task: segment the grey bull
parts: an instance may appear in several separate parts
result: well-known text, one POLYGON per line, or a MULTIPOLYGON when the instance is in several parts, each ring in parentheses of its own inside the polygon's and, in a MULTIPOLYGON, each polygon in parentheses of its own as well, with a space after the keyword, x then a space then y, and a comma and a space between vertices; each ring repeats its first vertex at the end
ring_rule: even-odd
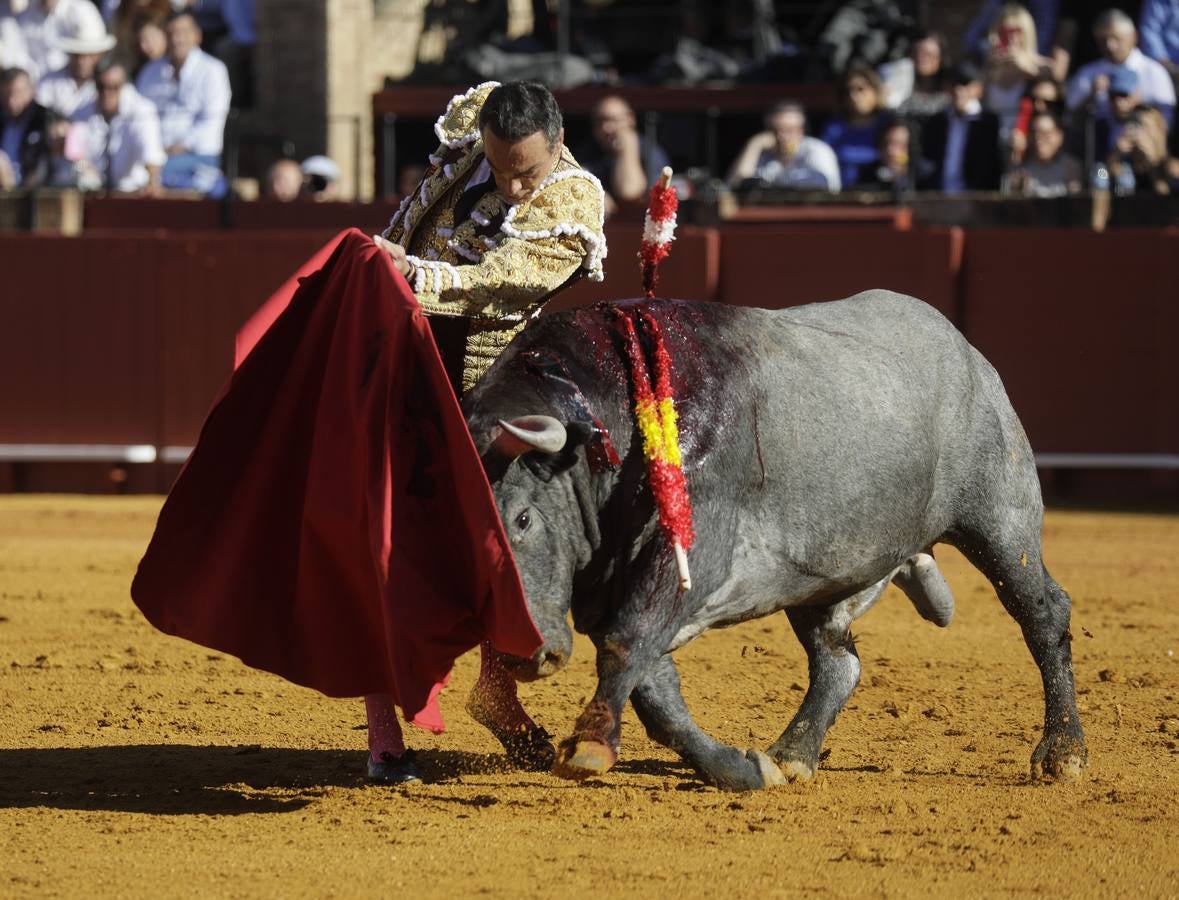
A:
POLYGON ((1007 612, 1017 621, 1042 677, 1046 704, 1042 739, 1032 755, 1033 777, 1074 777, 1088 760, 1076 707, 1069 632, 1070 600, 1042 563, 1042 502, 1031 448, 995 371, 947 320, 919 299, 872 290, 849 299, 777 311, 672 301, 626 301, 544 316, 525 329, 464 400, 464 412, 483 458, 544 645, 531 660, 515 661, 516 677, 533 678, 557 671, 571 653, 570 610, 575 629, 589 635, 597 650, 598 689, 559 748, 555 774, 576 779, 606 772, 620 753, 621 712, 629 699, 650 736, 680 754, 706 781, 742 791, 814 775, 826 733, 858 682, 861 668, 850 626, 895 580, 926 619, 948 625, 954 602, 930 554, 938 541, 954 545, 990 580, 1007 612), (783 609, 809 660, 809 686, 794 719, 767 751, 735 749, 712 738, 695 723, 684 702, 672 652, 711 628, 731 625, 783 609), (688 555, 694 585, 682 594, 671 549, 660 529, 647 479, 618 318, 619 310, 653 315, 673 362, 682 451, 697 535, 688 555))

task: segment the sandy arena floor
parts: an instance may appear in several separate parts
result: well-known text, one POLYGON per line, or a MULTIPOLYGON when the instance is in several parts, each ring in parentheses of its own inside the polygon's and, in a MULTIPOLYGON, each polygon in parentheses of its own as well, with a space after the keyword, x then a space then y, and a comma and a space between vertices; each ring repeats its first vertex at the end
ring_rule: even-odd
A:
MULTIPOLYGON (((739 796, 704 787, 667 751, 649 741, 628 711, 622 762, 604 778, 579 785, 504 769, 494 740, 465 716, 461 700, 474 680, 477 656, 462 658, 443 702, 452 728, 446 735, 411 734, 433 783, 403 789, 366 787, 360 777, 365 739, 361 702, 328 700, 197 646, 155 632, 132 607, 127 588, 160 506, 157 498, 6 497, 0 503, 0 896, 579 896, 978 896, 1159 897, 1179 894, 1179 517, 1055 512, 1046 520, 1046 560, 1074 599, 1075 669, 1092 764, 1081 782, 1067 785, 1029 784, 1026 771, 1043 712, 1038 677, 1018 631, 982 578, 947 547, 939 555, 959 603, 953 626, 941 631, 922 621, 895 590, 858 625, 864 680, 828 738, 826 766, 814 783, 739 796)), ((687 698, 702 725, 730 743, 763 748, 776 738, 802 697, 806 661, 782 615, 705 636, 678 654, 687 698)), ((591 647, 580 639, 570 669, 550 681, 521 688, 527 706, 555 733, 567 730, 593 685, 591 647)))

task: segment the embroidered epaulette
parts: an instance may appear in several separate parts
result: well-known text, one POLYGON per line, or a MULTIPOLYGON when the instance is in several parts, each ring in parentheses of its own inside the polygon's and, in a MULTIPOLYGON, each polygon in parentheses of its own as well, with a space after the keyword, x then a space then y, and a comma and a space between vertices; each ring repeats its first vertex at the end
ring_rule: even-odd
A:
POLYGON ((549 176, 540 186, 530 200, 509 209, 501 228, 502 232, 511 237, 530 239, 575 235, 582 239, 586 247, 583 265, 592 281, 599 281, 603 279, 602 262, 607 253, 603 224, 605 208, 604 192, 598 178, 581 168, 566 168, 549 176))
POLYGON ((480 111, 491 91, 499 86, 499 82, 489 81, 472 87, 463 94, 457 95, 450 100, 445 111, 436 121, 434 131, 441 145, 448 149, 457 149, 469 146, 480 138, 478 119, 480 111))

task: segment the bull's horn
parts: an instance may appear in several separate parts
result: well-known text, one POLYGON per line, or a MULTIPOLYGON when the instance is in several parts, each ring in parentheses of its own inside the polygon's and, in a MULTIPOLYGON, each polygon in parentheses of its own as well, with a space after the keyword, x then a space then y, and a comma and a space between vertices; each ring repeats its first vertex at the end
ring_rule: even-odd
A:
POLYGON ((559 452, 565 445, 567 437, 564 425, 558 419, 545 415, 530 415, 516 418, 510 422, 498 420, 503 431, 496 439, 493 446, 498 450, 510 456, 517 456, 522 453, 534 450, 550 454, 559 452))

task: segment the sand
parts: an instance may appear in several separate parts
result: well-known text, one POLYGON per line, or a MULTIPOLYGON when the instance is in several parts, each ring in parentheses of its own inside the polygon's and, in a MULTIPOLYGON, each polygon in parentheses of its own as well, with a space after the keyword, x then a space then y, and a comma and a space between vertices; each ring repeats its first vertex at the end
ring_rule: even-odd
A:
MULTIPOLYGON (((953 625, 943 631, 921 620, 895 589, 857 625, 863 680, 827 739, 824 765, 814 782, 739 795, 707 788, 668 751, 650 742, 628 710, 618 767, 581 785, 507 769, 497 744, 461 708, 478 666, 475 654, 462 658, 442 702, 451 728, 445 735, 410 734, 430 783, 404 788, 366 786, 361 777, 365 735, 362 703, 323 698, 215 652, 155 632, 133 608, 127 588, 158 511, 160 499, 6 496, 0 507, 0 897, 51 896, 620 896, 978 896, 1159 897, 1179 894, 1179 516, 1053 511, 1046 517, 1044 558, 1074 599, 1075 672, 1092 763, 1080 782, 1032 784, 1027 773, 1043 713, 1039 678, 1019 633, 985 581, 948 547, 938 555, 959 604, 953 625)), ((776 738, 799 703, 806 680, 805 658, 781 614, 706 636, 677 654, 687 699, 703 728, 738 746, 765 747, 776 738)), ((571 665, 554 679, 520 688, 526 705, 552 732, 566 733, 593 687, 592 647, 579 637, 571 665)))

